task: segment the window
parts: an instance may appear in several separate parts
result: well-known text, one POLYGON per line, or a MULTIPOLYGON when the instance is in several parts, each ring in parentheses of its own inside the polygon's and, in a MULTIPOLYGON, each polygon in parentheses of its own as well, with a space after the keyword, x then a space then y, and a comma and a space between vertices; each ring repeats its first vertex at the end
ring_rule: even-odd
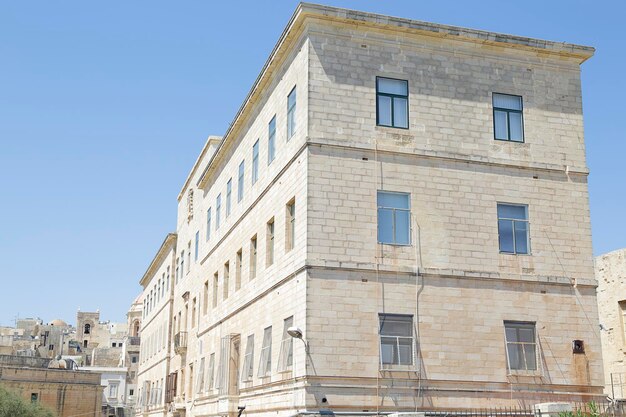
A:
POLYGON ((252 379, 253 375, 253 366, 254 344, 254 335, 252 334, 247 337, 246 349, 245 353, 241 379, 243 381, 248 381, 252 379))
POLYGON ((204 285, 203 300, 203 314, 206 315, 208 311, 209 289, 209 281, 205 281, 204 285))
POLYGON ((215 225, 216 230, 219 229, 220 225, 221 204, 221 192, 216 198, 216 217, 215 221, 216 223, 216 227, 215 225))
POLYGON ((520 254, 530 254, 530 249, 528 211, 527 206, 523 205, 504 204, 498 203, 497 207, 498 219, 499 248, 501 253, 520 254))
POLYGON ((207 373, 207 388, 208 390, 212 390, 214 385, 214 377, 215 357, 215 353, 212 353, 209 358, 209 363, 207 373))
POLYGON ((274 220, 273 218, 267 223, 266 242, 266 265, 269 266, 273 264, 274 260, 274 220))
POLYGON ((31 403, 37 403, 38 401, 38 393, 31 393, 31 403))
POLYGON ((408 81, 380 77, 376 77, 376 83, 377 105, 377 125, 382 126, 401 128, 408 128, 408 81))
POLYGON ((295 200, 293 200, 286 205, 286 236, 285 243, 286 251, 290 251, 294 247, 295 239, 295 214, 296 216, 295 207, 295 200))
POLYGON ((167 267, 166 280, 166 287, 169 292, 170 284, 170 266, 167 267))
POLYGON ((178 283, 179 279, 180 272, 179 269, 179 259, 177 258, 176 262, 175 266, 176 265, 175 275, 176 277, 176 284, 178 283))
POLYGON ((134 394, 134 389, 129 389, 129 395, 131 398, 134 394))
POLYGON ((288 329, 293 326, 293 316, 292 316, 284 320, 283 333, 281 344, 281 348, 279 356, 279 364, 278 371, 286 371, 291 369, 293 364, 293 339, 288 333, 288 329))
POLYGON ((296 87, 294 86, 288 96, 287 117, 287 141, 294 135, 296 128, 295 109, 296 111, 296 87))
POLYGON ((259 163, 258 165, 259 155, 259 140, 258 140, 254 143, 253 148, 252 169, 252 184, 256 183, 258 179, 258 171, 259 163))
POLYGON ((229 277, 230 271, 229 262, 224 263, 223 285, 223 299, 225 300, 228 298, 229 294, 229 277))
POLYGON ((244 194, 244 188, 245 160, 242 160, 242 161, 239 166, 238 177, 238 202, 241 202, 243 198, 244 194))
POLYGON ((413 315, 379 314, 380 354, 380 360, 383 367, 390 365, 413 365, 413 353, 414 349, 413 336, 413 315))
POLYGON ((132 355, 131 358, 131 363, 137 363, 138 359, 136 355, 132 355))
POLYGON ((54 346, 55 345, 51 344, 48 346, 49 350, 49 351, 53 351, 54 350, 54 346))
POLYGON ((522 97, 518 96, 493 93, 492 99, 493 103, 494 131, 494 139, 501 140, 520 142, 524 142, 523 125, 523 108, 522 97))
POLYGON ((537 359, 535 323, 527 322, 504 321, 508 368, 510 370, 519 370, 528 371, 537 370, 537 359))
POLYGON ((188 242, 187 251, 187 268, 186 272, 189 273, 190 269, 191 261, 191 241, 188 242))
POLYGON ((257 255, 257 239, 256 235, 251 239, 250 246, 250 279, 252 279, 256 277, 257 255))
POLYGON ((195 236, 194 256, 194 261, 196 261, 197 263, 199 251, 199 231, 196 231, 195 236))
POLYGON ((211 236, 211 209, 210 207, 207 211, 207 215, 206 232, 206 241, 209 241, 211 236))
POLYGON ((263 377, 269 375, 271 371, 271 346, 272 330, 271 326, 264 329, 264 334, 259 362, 258 376, 263 377))
POLYGON ((241 287, 241 281, 242 259, 242 249, 241 249, 237 252, 236 256, 235 275, 236 273, 235 282, 235 289, 236 291, 240 289, 241 287))
POLYGON ((185 270, 184 267, 184 259, 185 255, 184 251, 185 250, 181 251, 180 262, 180 269, 181 279, 185 270))
POLYGON ((161 298, 164 298, 165 294, 166 283, 165 274, 166 276, 165 271, 162 275, 161 295, 161 298))
POLYGON ((233 178, 229 179, 227 183, 226 200, 226 217, 230 216, 231 208, 231 204, 232 184, 232 179, 233 178))
POLYGON ((196 317, 197 303, 197 299, 194 297, 192 301, 192 307, 191 324, 191 328, 195 327, 196 323, 196 317))
POLYGON ((115 397, 117 397, 117 394, 119 382, 115 381, 116 382, 110 381, 109 382, 109 391, 108 395, 110 398, 115 397))
POLYGON ((410 195, 405 193, 378 191, 377 197, 378 213, 378 242, 386 244, 405 245, 410 245, 410 195))
POLYGON ((276 125, 276 117, 275 114, 269 123, 268 128, 268 166, 275 158, 275 147, 276 125))
POLYGON ((196 393, 201 394, 204 388, 204 374, 205 362, 205 358, 201 358, 200 365, 198 369, 198 374, 196 380, 197 381, 196 386, 196 393))
POLYGON ((218 287, 218 272, 215 272, 214 276, 213 285, 213 298, 212 306, 214 309, 217 305, 218 287))

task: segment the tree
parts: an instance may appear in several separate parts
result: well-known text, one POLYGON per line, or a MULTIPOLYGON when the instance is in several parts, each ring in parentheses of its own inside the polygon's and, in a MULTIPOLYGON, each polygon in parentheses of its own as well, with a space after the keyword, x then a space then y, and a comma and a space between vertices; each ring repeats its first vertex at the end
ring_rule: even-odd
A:
POLYGON ((55 417, 54 413, 38 404, 33 404, 26 401, 15 393, 0 386, 0 417, 55 417))

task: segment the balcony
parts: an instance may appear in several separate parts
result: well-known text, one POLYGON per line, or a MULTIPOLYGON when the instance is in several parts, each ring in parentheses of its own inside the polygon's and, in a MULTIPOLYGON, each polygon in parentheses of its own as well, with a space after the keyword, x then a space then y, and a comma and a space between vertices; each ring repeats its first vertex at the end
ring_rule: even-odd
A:
POLYGON ((132 337, 128 337, 127 342, 128 340, 128 345, 133 346, 139 346, 140 344, 140 337, 134 337, 130 336, 132 337))
POLYGON ((174 349, 177 354, 182 354, 186 353, 188 340, 188 333, 186 332, 178 332, 174 337, 174 349))

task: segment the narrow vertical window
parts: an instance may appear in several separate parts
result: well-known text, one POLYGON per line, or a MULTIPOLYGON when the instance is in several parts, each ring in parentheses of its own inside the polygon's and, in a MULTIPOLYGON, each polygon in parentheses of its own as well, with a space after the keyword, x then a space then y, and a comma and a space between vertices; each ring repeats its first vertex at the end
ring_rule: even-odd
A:
POLYGON ((256 183, 258 179, 259 155, 259 140, 258 140, 254 143, 253 147, 252 168, 252 184, 256 183))
POLYGON ((271 348, 272 330, 271 326, 264 329, 264 333, 261 351, 259 363, 258 376, 263 377, 269 375, 271 371, 271 348))
POLYGON ((274 218, 272 218, 267 224, 266 228, 267 232, 266 233, 266 265, 269 266, 274 263, 274 231, 275 227, 274 218))
POLYGON ((493 103, 494 131, 494 138, 497 140, 520 142, 524 142, 523 125, 523 108, 522 97, 519 96, 493 93, 492 97, 493 103))
POLYGON ((196 231, 195 236, 194 256, 194 260, 197 262, 199 254, 199 231, 196 231))
POLYGON ((296 217, 295 204, 295 200, 293 200, 286 205, 286 232, 285 247, 286 251, 290 251, 294 247, 295 241, 295 221, 296 217))
POLYGON ((211 391, 214 387, 214 379, 215 357, 215 353, 211 353, 210 357, 209 358, 209 363, 207 373, 207 389, 211 391))
POLYGON ((219 278, 218 272, 215 272, 213 279, 213 287, 212 296, 213 294, 212 306, 213 308, 217 307, 218 293, 218 276, 219 278))
POLYGON ((229 281, 230 271, 229 262, 224 263, 223 284, 223 299, 225 300, 228 298, 229 294, 229 281))
POLYGON ((284 319, 283 334, 281 344, 281 349, 279 355, 279 371, 286 371, 291 369, 293 364, 293 338, 288 333, 288 329, 293 326, 293 316, 284 319))
POLYGON ((376 84, 377 106, 377 125, 382 126, 401 128, 408 128, 408 81, 380 77, 376 77, 376 84))
POLYGON ((516 370, 529 371, 537 370, 537 349, 535 329, 535 323, 527 322, 504 321, 507 353, 508 370, 516 370))
POLYGON ((244 190, 245 164, 245 160, 242 160, 239 166, 238 175, 238 202, 241 202, 244 196, 244 190))
MULTIPOLYGON (((164 298, 165 294, 166 285, 166 281, 165 277, 166 275, 165 271, 162 275, 161 295, 161 298, 164 298)), ((168 278, 168 286, 169 284, 169 276, 168 278)))
POLYGON ((404 193, 378 191, 377 195, 378 217, 378 242, 386 244, 405 245, 410 245, 410 194, 404 193))
POLYGON ((268 166, 275 158, 275 148, 276 126, 276 117, 275 114, 269 123, 268 128, 268 166))
POLYGON ((215 217, 216 227, 215 225, 216 230, 218 230, 220 226, 221 208, 221 193, 217 195, 216 200, 216 219, 215 217))
POLYGON ((181 251, 180 262, 180 268, 181 280, 185 271, 184 267, 184 263, 185 253, 184 251, 185 250, 181 251))
POLYGON ((175 281, 177 285, 178 283, 180 274, 179 263, 179 258, 177 258, 176 260, 175 277, 175 281))
POLYGON ((194 297, 192 301, 192 307, 191 324, 191 328, 195 327, 196 323, 197 302, 197 301, 198 300, 194 297))
POLYGON ((205 281, 204 285, 203 296, 203 315, 205 315, 208 313, 209 293, 209 281, 205 281))
POLYGON ((226 217, 230 216, 231 208, 231 204, 232 184, 232 179, 233 178, 229 179, 227 183, 226 198, 226 217))
POLYGON ((191 241, 189 241, 188 244, 187 249, 188 247, 187 254, 187 271, 185 272, 189 273, 190 269, 191 261, 191 241))
POLYGON ((530 254, 529 222, 528 217, 528 207, 525 205, 520 205, 497 203, 498 223, 499 245, 500 252, 514 254, 530 254))
POLYGON ((250 279, 254 279, 256 277, 257 261, 257 239, 256 234, 255 236, 251 238, 250 245, 250 279))
POLYGON ((239 290, 241 287, 241 282, 242 260, 242 249, 241 249, 237 252, 236 257, 236 262, 235 271, 236 277, 235 286, 235 290, 239 290))
POLYGON ((211 236, 211 209, 210 207, 207 211, 206 231, 206 241, 209 241, 211 236))
POLYGON ((296 88, 295 86, 291 91, 288 96, 287 104, 287 141, 294 135, 296 128, 296 120, 295 116, 296 106, 296 88))
POLYGON ((243 381, 250 381, 253 376, 253 368, 254 364, 253 360, 254 352, 254 334, 250 334, 247 338, 245 354, 244 358, 244 362, 241 379, 243 381))
POLYGON ((167 267, 166 282, 166 287, 169 293, 170 285, 170 266, 167 267))

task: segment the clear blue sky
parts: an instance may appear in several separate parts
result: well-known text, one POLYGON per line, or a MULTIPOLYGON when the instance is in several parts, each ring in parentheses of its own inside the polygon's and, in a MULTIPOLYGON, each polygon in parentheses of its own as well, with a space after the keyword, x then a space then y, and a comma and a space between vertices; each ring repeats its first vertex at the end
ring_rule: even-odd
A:
MULTIPOLYGON (((0 325, 10 325, 15 315, 40 316, 46 321, 59 317, 74 324, 76 310, 101 310, 101 318, 121 321, 140 288, 138 282, 166 233, 175 229, 176 197, 208 134, 224 134, 298 2, 294 1, 194 1, 26 2, 6 0, 0 3, 0 285, 0 325)), ((626 84, 622 73, 626 67, 623 2, 557 1, 414 1, 356 1, 328 0, 327 4, 440 23, 594 46, 597 54, 583 66, 583 96, 594 246, 595 255, 626 246, 626 136, 624 132, 626 84)))

